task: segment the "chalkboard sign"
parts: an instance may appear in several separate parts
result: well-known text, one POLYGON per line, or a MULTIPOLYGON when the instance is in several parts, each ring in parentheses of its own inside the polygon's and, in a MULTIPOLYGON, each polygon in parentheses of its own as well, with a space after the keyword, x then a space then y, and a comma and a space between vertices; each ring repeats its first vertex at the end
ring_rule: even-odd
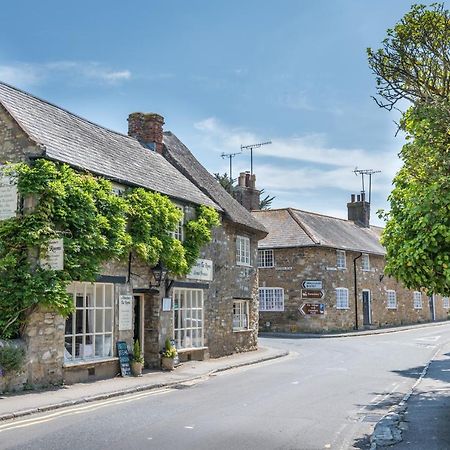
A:
POLYGON ((122 377, 131 376, 131 372, 129 355, 127 345, 125 341, 118 341, 117 344, 117 349, 122 377))

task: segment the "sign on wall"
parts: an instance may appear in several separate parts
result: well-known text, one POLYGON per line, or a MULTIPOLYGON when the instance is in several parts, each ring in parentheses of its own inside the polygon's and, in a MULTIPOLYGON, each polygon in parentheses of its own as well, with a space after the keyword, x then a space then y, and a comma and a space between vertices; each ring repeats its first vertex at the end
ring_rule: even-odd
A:
POLYGON ((299 308, 299 312, 303 315, 323 315, 325 311, 325 304, 321 303, 303 303, 299 308))
POLYGON ((301 292, 301 297, 304 299, 322 299, 324 295, 324 291, 322 290, 316 290, 302 289, 301 292))
POLYGON ((17 186, 12 183, 11 177, 3 176, 0 170, 0 221, 15 217, 16 215, 18 203, 18 195, 17 186))
POLYGON ((64 270, 64 246, 63 239, 63 238, 50 240, 48 246, 47 250, 47 254, 40 259, 40 264, 42 268, 58 271, 64 270))
POLYGON ((119 295, 119 331, 125 331, 132 330, 133 308, 133 295, 119 295))
POLYGON ((204 259, 197 259, 195 264, 189 273, 185 278, 204 281, 213 281, 213 264, 212 260, 204 259))
POLYGON ((162 311, 171 311, 172 300, 170 297, 166 297, 162 299, 162 311))
POLYGON ((322 280, 304 280, 302 283, 302 288, 305 289, 323 289, 323 285, 322 280))

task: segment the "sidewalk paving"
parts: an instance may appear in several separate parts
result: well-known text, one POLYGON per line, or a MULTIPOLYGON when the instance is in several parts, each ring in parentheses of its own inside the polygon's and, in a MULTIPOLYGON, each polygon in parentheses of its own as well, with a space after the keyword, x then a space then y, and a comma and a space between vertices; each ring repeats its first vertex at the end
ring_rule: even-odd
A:
POLYGON ((446 342, 437 352, 426 366, 414 367, 398 372, 402 376, 416 379, 419 372, 420 375, 412 389, 376 426, 371 439, 371 449, 390 447, 394 450, 441 450, 450 448, 450 429, 448 425, 450 418, 450 342, 446 342))
POLYGON ((295 333, 273 332, 260 332, 259 337, 290 338, 294 339, 311 338, 328 338, 351 337, 363 336, 398 332, 421 328, 427 328, 446 325, 450 325, 450 320, 446 321, 442 321, 425 323, 408 325, 385 328, 382 328, 344 332, 329 333, 325 334, 321 333, 295 333))
POLYGON ((254 364, 278 358, 288 355, 288 351, 265 347, 260 347, 257 351, 236 354, 220 358, 203 361, 191 361, 183 363, 172 372, 152 371, 146 369, 142 377, 118 377, 109 379, 63 386, 54 389, 11 394, 0 395, 0 421, 31 414, 104 399, 141 391, 173 386, 179 384, 209 376, 215 373, 235 368, 254 364))

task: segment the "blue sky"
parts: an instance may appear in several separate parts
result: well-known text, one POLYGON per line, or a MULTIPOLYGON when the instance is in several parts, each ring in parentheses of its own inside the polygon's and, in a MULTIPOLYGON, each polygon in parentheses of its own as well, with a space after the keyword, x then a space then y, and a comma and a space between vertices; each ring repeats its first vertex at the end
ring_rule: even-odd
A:
MULTIPOLYGON (((274 143, 255 151, 254 167, 258 187, 275 196, 274 207, 290 206, 346 218, 346 205, 351 193, 360 191, 361 180, 352 173, 354 168, 382 170, 373 180, 372 211, 385 207, 393 176, 400 166, 397 156, 403 142, 401 136, 395 137, 395 115, 379 109, 371 98, 375 91, 375 82, 367 63, 365 49, 370 46, 378 48, 386 33, 410 8, 411 2, 400 0, 302 0, 290 1, 216 0, 128 1, 90 1, 64 2, 51 0, 42 2, 28 1, 6 2, 2 7, 2 25, 0 29, 0 79, 68 109, 95 122, 118 131, 126 132, 128 113, 136 111, 157 112, 165 116, 166 126, 188 145, 199 160, 212 172, 228 172, 228 161, 221 158, 221 153, 239 152, 240 146, 270 140, 274 143)), ((234 158, 234 175, 250 168, 249 153, 234 158)), ((381 222, 372 214, 372 223, 381 222)))

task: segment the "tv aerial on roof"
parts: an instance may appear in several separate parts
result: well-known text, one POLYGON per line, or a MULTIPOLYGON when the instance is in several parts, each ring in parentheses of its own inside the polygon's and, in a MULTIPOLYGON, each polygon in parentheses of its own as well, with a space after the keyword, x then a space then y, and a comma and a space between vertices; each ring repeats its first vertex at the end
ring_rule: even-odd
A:
POLYGON ((221 156, 222 159, 227 158, 229 159, 229 174, 230 182, 231 186, 233 184, 232 171, 232 159, 236 156, 242 153, 242 149, 240 152, 232 153, 222 153, 221 156))
POLYGON ((244 150, 250 149, 251 163, 251 170, 250 172, 252 176, 253 174, 253 150, 254 148, 258 148, 264 145, 268 145, 273 143, 270 140, 268 141, 255 144, 247 145, 241 145, 241 152, 244 150))
POLYGON ((381 173, 381 171, 379 170, 367 169, 359 169, 356 166, 353 172, 354 172, 356 176, 361 175, 362 183, 362 190, 361 192, 365 194, 365 186, 364 177, 365 175, 369 177, 369 196, 368 201, 370 205, 371 202, 371 193, 372 179, 372 175, 377 173, 381 173))

